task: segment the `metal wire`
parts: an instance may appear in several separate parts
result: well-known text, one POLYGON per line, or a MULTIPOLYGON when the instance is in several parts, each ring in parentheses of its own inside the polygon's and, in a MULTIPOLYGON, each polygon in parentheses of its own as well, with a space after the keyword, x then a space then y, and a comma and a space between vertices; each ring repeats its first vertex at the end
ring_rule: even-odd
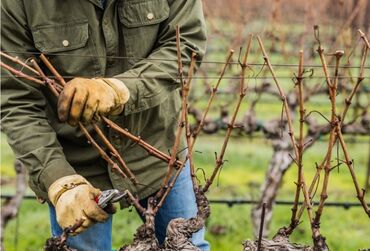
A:
MULTIPOLYGON (((220 199, 209 199, 210 204, 218 204, 227 205, 228 207, 232 207, 236 205, 252 205, 257 204, 260 202, 256 200, 244 199, 235 199, 224 198, 220 199)), ((345 209, 349 209, 352 207, 362 207, 361 203, 357 202, 327 202, 326 201, 325 206, 330 207, 342 207, 345 209)), ((274 204, 284 206, 290 206, 294 204, 294 202, 292 201, 282 200, 278 200, 274 202, 274 204)), ((7 200, 11 199, 14 195, 8 194, 1 194, 1 196, 0 196, 2 200, 7 200)), ((27 195, 23 197, 23 199, 28 200, 37 200, 37 197, 32 195, 27 195)), ((317 202, 314 202, 313 205, 318 204, 317 202)), ((302 202, 300 202, 300 205, 302 205, 302 202)), ((366 205, 370 206, 370 203, 366 205)))
MULTIPOLYGON (((74 54, 60 53, 48 53, 44 55, 51 56, 71 57, 90 58, 94 58, 117 59, 133 59, 138 60, 159 61, 176 62, 177 64, 177 59, 159 58, 148 58, 140 57, 118 56, 111 56, 89 55, 74 54)), ((42 54, 41 52, 37 52, 15 51, 2 51, 6 53, 10 53, 22 55, 33 55, 38 56, 42 54)), ((197 63, 208 64, 224 65, 226 63, 222 61, 214 61, 205 60, 201 61, 196 61, 197 63)), ((272 64, 273 67, 298 67, 298 64, 272 64)), ((339 66, 339 68, 346 69, 358 69, 361 67, 359 66, 342 65, 344 66, 339 66)), ((318 65, 312 64, 303 65, 307 68, 322 68, 322 65, 316 64, 318 65)), ((248 63, 249 66, 260 66, 260 67, 264 65, 264 63, 248 63)), ((229 65, 240 65, 240 62, 230 62, 229 65)), ((182 62, 186 62, 190 63, 190 59, 183 59, 182 62)), ((327 68, 335 68, 335 65, 328 65, 327 68)), ((365 66, 364 69, 370 69, 370 66, 365 66)))
MULTIPOLYGON (((115 78, 124 80, 125 79, 136 79, 140 80, 157 79, 164 79, 168 80, 169 78, 178 79, 178 77, 173 77, 175 76, 169 77, 135 77, 131 76, 123 77, 119 77, 115 76, 115 78)), ((213 80, 215 79, 219 79, 219 76, 195 76, 191 78, 197 80, 205 80, 209 79, 213 80)), ((257 77, 246 77, 243 79, 250 80, 272 79, 274 78, 271 76, 259 76, 257 77)), ((64 75, 61 77, 68 79, 79 77, 84 78, 93 78, 97 76, 88 76, 86 75, 82 76, 78 76, 64 75)), ((226 80, 239 80, 242 78, 239 76, 225 76, 221 79, 226 80)), ((323 76, 313 76, 308 79, 324 79, 327 77, 323 76)), ((281 79, 287 79, 291 80, 293 78, 290 76, 282 76, 276 78, 281 79)), ((3 79, 14 78, 14 76, 1 76, 0 78, 3 79)), ((348 76, 344 76, 339 78, 340 79, 353 79, 353 77, 348 76)), ((364 79, 370 79, 370 76, 364 76, 364 79)), ((22 78, 20 77, 16 77, 15 75, 15 78, 22 78)), ((49 77, 53 77, 55 76, 51 76, 49 77)), ((39 76, 34 76, 37 77, 39 76)))
MULTIPOLYGON (((233 205, 253 204, 257 204, 260 202, 255 200, 241 199, 210 199, 209 202, 213 204, 225 204, 230 207, 235 206, 233 205)), ((361 207, 362 205, 361 203, 357 202, 325 202, 325 206, 330 207, 342 207, 345 209, 349 209, 352 207, 361 207)), ((289 206, 294 205, 293 201, 278 200, 273 203, 277 205, 289 206)), ((318 202, 313 202, 313 205, 318 204, 318 202)), ((301 205, 304 203, 300 202, 299 204, 301 205)), ((370 206, 370 203, 366 205, 370 206)))

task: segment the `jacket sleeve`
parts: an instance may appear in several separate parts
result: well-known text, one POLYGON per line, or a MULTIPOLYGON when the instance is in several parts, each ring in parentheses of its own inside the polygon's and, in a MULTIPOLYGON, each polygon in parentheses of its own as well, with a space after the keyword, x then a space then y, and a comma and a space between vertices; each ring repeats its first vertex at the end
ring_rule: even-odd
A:
MULTIPOLYGON (((75 170, 70 166, 65 157, 62 148, 57 139, 56 133, 50 125, 46 117, 45 111, 46 101, 39 86, 19 79, 14 77, 6 70, 2 70, 1 85, 1 130, 7 135, 7 139, 16 156, 27 168, 29 173, 31 186, 35 186, 44 191, 57 179, 66 175, 75 174, 75 170)), ((2 38, 1 51, 8 52, 35 52, 32 37, 28 28, 27 23, 22 4, 19 0, 4 0, 1 4, 1 30, 2 38)), ((27 55, 19 55, 13 54, 22 58, 30 57, 27 55)), ((11 65, 15 65, 3 58, 2 62, 7 62, 11 65)))
POLYGON ((176 26, 180 26, 182 59, 184 63, 184 73, 187 72, 190 63, 192 51, 197 54, 197 65, 199 68, 200 62, 204 55, 206 44, 206 31, 201 0, 169 0, 170 13, 168 19, 161 23, 156 44, 154 49, 148 57, 138 62, 128 71, 115 77, 120 79, 125 82, 130 91, 130 98, 128 102, 125 106, 125 115, 142 111, 156 106, 166 99, 169 93, 173 91, 181 85, 178 79, 178 71, 176 41, 176 26), (157 59, 167 59, 161 61, 157 59))

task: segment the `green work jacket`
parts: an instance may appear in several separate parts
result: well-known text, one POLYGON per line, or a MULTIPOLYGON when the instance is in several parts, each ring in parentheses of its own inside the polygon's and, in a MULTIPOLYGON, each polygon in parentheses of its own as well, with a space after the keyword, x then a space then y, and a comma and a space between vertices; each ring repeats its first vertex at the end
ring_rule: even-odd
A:
MULTIPOLYGON (((67 81, 75 77, 114 77, 122 80, 130 90, 130 98, 122 114, 112 118, 116 123, 160 150, 167 153, 173 146, 181 102, 179 87, 176 50, 176 25, 181 28, 181 49, 186 73, 192 52, 197 53, 199 63, 205 52, 206 33, 201 0, 108 0, 105 7, 97 0, 1 0, 1 32, 2 39, 1 50, 24 59, 44 53, 59 72, 67 81)), ((59 178, 77 173, 83 175, 95 186, 101 189, 116 188, 122 190, 129 189, 140 198, 147 197, 159 189, 166 170, 167 164, 150 155, 138 145, 108 128, 101 126, 137 178, 141 185, 135 186, 128 180, 111 171, 107 164, 87 141, 79 129, 59 122, 57 114, 57 99, 44 87, 14 77, 6 71, 2 71, 1 86, 1 129, 7 136, 8 141, 16 156, 28 169, 30 186, 37 196, 47 199, 47 188, 59 178)), ((12 63, 3 58, 3 62, 12 63)))

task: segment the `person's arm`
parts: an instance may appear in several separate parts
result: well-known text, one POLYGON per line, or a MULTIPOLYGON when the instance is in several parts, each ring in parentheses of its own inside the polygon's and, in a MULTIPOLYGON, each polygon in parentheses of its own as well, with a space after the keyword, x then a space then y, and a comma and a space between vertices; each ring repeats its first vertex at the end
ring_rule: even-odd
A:
MULTIPOLYGON (((45 113, 46 100, 37 84, 33 84, 13 77, 9 72, 2 70, 1 85, 1 129, 7 136, 8 142, 13 150, 17 158, 27 167, 30 178, 30 182, 41 190, 46 192, 48 188, 53 182, 62 177, 76 173, 72 166, 68 163, 64 155, 62 148, 57 139, 56 133, 50 125, 45 113)), ((28 26, 22 3, 18 0, 10 0, 1 2, 1 31, 2 37, 1 50, 5 51, 22 52, 26 51, 31 53, 36 51, 28 26)), ((21 58, 29 57, 26 55, 20 55, 12 54, 21 58)))
POLYGON ((170 13, 168 19, 161 23, 159 30, 157 42, 153 51, 147 58, 136 63, 130 70, 114 77, 123 81, 126 85, 130 92, 130 99, 125 105, 125 115, 142 111, 156 106, 165 100, 169 93, 173 91, 180 86, 178 75, 177 53, 176 42, 176 26, 180 26, 182 59, 184 62, 184 71, 186 74, 190 63, 192 51, 196 53, 198 62, 197 66, 199 66, 205 52, 206 42, 206 30, 202 7, 202 0, 169 0, 170 13))
MULTIPOLYGON (((66 86, 59 99, 58 106, 58 111, 59 119, 63 122, 67 122, 72 125, 76 125, 79 122, 90 123, 96 115, 116 115, 122 112, 124 107, 124 115, 140 112, 149 109, 158 105, 165 100, 169 94, 180 86, 178 75, 177 50, 176 43, 176 27, 180 26, 182 60, 185 61, 183 70, 185 74, 187 73, 193 52, 197 53, 197 66, 199 66, 205 52, 206 40, 206 31, 202 8, 201 0, 168 0, 169 8, 169 17, 160 24, 156 43, 154 48, 148 57, 138 62, 129 70, 110 79, 103 79, 99 81, 95 79, 76 79, 66 86), (130 97, 127 101, 126 97, 130 97)), ((133 4, 136 5, 136 2, 126 2, 127 5, 133 4)), ((131 10, 127 8, 128 15, 131 10)), ((138 45, 140 45, 140 41, 137 41, 138 45)))
MULTIPOLYGON (((103 222, 108 218, 108 214, 101 209, 95 202, 95 197, 99 196, 100 190, 95 188, 84 178, 76 173, 73 167, 69 164, 57 139, 56 133, 49 123, 45 113, 46 102, 39 86, 15 78, 6 71, 2 71, 1 88, 1 129, 7 135, 8 141, 18 159, 27 167, 32 185, 41 191, 48 192, 48 197, 51 203, 55 206, 58 224, 63 228, 70 226, 80 219, 84 220, 82 225, 74 233, 79 233, 85 230, 96 222, 103 222)), ((26 51, 31 53, 35 51, 22 6, 18 0, 1 1, 1 15, 2 51, 26 51)))

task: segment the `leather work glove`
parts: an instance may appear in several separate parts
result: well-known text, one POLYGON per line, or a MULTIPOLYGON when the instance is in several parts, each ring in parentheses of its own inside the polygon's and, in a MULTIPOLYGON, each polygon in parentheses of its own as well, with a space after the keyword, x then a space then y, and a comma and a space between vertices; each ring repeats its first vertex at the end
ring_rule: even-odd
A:
POLYGON ((99 115, 118 115, 123 111, 124 105, 128 100, 130 95, 128 90, 124 83, 117 79, 111 78, 88 79, 86 78, 75 78, 69 81, 60 95, 58 101, 58 115, 61 122, 68 122, 70 125, 75 126, 80 122, 87 124, 94 120, 98 120, 99 115))
POLYGON ((84 220, 82 226, 75 230, 74 234, 78 234, 84 231, 96 222, 103 222, 107 220, 109 216, 104 210, 99 207, 94 198, 100 195, 100 190, 95 188, 83 177, 77 174, 75 175, 66 176, 57 180, 49 187, 48 196, 56 211, 56 218, 61 228, 70 227, 80 220, 84 220))

